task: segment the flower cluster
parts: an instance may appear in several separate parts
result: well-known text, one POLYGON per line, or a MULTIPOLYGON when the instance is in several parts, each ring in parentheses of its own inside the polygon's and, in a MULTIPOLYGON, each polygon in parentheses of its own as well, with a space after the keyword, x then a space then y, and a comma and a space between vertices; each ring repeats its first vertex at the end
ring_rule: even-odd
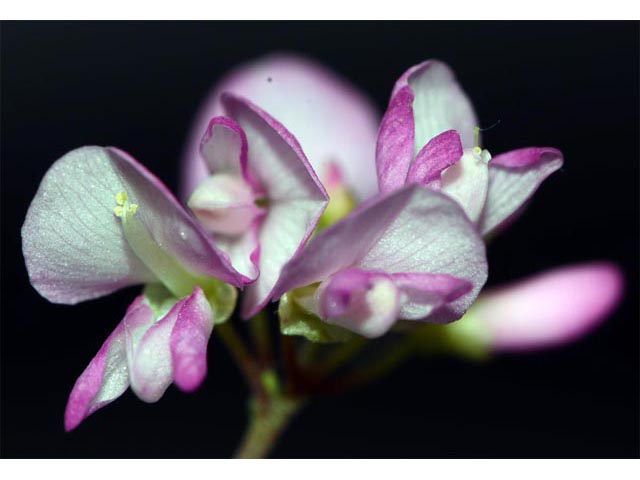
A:
POLYGON ((303 337, 306 342, 357 342, 390 334, 439 337, 455 353, 539 348, 576 339, 606 317, 621 298, 622 280, 618 268, 605 262, 562 268, 513 285, 480 294, 488 275, 485 239, 505 227, 518 216, 544 180, 563 166, 563 153, 552 147, 527 147, 493 156, 481 146, 479 123, 470 102, 447 64, 428 60, 409 69, 396 81, 386 113, 381 118, 366 97, 343 79, 308 59, 278 54, 239 67, 219 83, 201 109, 185 149, 180 201, 151 173, 126 152, 113 147, 87 146, 71 151, 52 164, 32 202, 22 230, 24 256, 31 283, 40 294, 52 302, 70 304, 97 298, 133 284, 146 286, 75 383, 65 413, 65 429, 74 429, 89 415, 119 397, 129 386, 142 401, 157 402, 171 383, 187 393, 198 388, 207 374, 207 345, 212 332, 228 326, 241 290, 240 317, 248 319, 260 314, 270 302, 277 302, 281 335, 303 337))

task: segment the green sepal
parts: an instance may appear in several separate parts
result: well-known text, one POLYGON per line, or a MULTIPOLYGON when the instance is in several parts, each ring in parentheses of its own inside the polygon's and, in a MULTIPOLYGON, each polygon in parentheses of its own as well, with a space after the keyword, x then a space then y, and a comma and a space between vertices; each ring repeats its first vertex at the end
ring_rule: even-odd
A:
POLYGON ((236 288, 226 283, 219 280, 215 280, 209 284, 204 291, 213 313, 214 324, 217 325, 224 323, 231 317, 236 305, 238 294, 236 288))
MULTIPOLYGON (((410 328, 408 334, 415 345, 415 351, 420 354, 428 356, 439 355, 452 355, 478 361, 489 359, 491 351, 488 344, 480 333, 472 330, 473 322, 468 313, 460 319, 447 325, 429 324, 431 323, 420 324, 415 328, 410 328)), ((401 322, 415 324, 417 322, 401 322)))
MULTIPOLYGON (((229 319, 235 308, 237 297, 237 290, 232 286, 219 280, 211 278, 207 278, 201 286, 210 305, 211 306, 214 324, 219 324, 223 323, 229 319)), ((143 292, 156 320, 166 314, 180 299, 170 292, 163 284, 157 283, 145 285, 143 292)))
POLYGON ((343 185, 329 192, 330 200, 318 222, 317 227, 317 231, 322 230, 332 225, 348 215, 357 206, 357 201, 354 195, 348 190, 343 185))
POLYGON ((281 297, 279 304, 278 311, 280 322, 280 330, 283 335, 294 336, 301 336, 312 342, 321 343, 336 343, 348 341, 356 336, 353 332, 337 326, 329 324, 323 321, 316 315, 303 307, 300 302, 314 293, 316 286, 311 286, 295 290, 287 293, 281 297))
POLYGON ((175 304, 179 299, 172 293, 161 283, 152 283, 145 286, 142 293, 145 297, 146 302, 152 310, 155 320, 157 320, 165 315, 175 304))
POLYGON ((444 336, 449 348, 461 356, 474 360, 486 360, 490 358, 492 353, 491 344, 491 340, 486 330, 483 325, 477 322, 474 314, 477 302, 463 317, 456 321, 446 325, 441 326, 444 336))

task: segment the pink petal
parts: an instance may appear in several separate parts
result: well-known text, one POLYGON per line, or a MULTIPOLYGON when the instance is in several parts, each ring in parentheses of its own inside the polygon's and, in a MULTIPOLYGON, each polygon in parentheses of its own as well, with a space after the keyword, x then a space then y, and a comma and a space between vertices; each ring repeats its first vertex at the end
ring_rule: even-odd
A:
POLYGON ((149 306, 143 303, 144 297, 139 295, 128 309, 124 319, 118 325, 114 331, 107 339, 76 382, 68 400, 65 412, 65 430, 70 431, 74 429, 86 418, 94 412, 110 403, 121 395, 129 387, 129 378, 126 355, 124 326, 126 322, 134 324, 148 324, 153 321, 153 315, 149 306))
POLYGON ((328 197, 295 138, 280 124, 259 108, 247 101, 230 95, 223 95, 223 102, 228 114, 240 124, 247 135, 248 145, 248 166, 263 186, 268 204, 266 216, 262 222, 259 233, 260 254, 258 279, 246 289, 242 308, 243 316, 248 317, 253 315, 269 301, 271 291, 279 277, 281 268, 304 244, 313 231, 328 201, 328 197))
POLYGON ((571 342, 587 334, 603 321, 621 301, 624 285, 622 273, 616 266, 608 263, 591 263, 560 268, 540 274, 501 288, 483 293, 470 314, 468 321, 474 321, 488 338, 493 348, 500 351, 537 349, 571 342))
POLYGON ((210 305, 201 289, 196 287, 194 294, 185 301, 179 313, 170 337, 170 347, 173 366, 173 376, 175 384, 184 391, 191 392, 197 389, 201 384, 206 376, 207 370, 207 346, 214 325, 213 316, 210 305))
POLYGON ((141 400, 151 403, 158 401, 172 382, 173 378, 173 370, 170 345, 171 333, 181 310, 186 301, 185 297, 174 304, 167 314, 152 325, 140 326, 126 324, 125 328, 127 351, 127 360, 130 377, 131 387, 134 392, 141 400))
POLYGON ((198 387, 206 374, 206 346, 213 327, 213 319, 211 309, 200 287, 195 287, 193 294, 178 301, 165 315, 149 328, 137 329, 126 323, 127 355, 130 374, 131 388, 140 399, 149 403, 158 401, 175 378, 180 387, 190 391, 198 387))
POLYGON ((408 172, 414 157, 414 121, 412 105, 414 96, 409 86, 406 86, 394 94, 382 120, 377 142, 376 155, 376 164, 379 188, 381 192, 386 193, 402 187, 406 181, 408 172))
POLYGON ((285 266, 280 279, 273 292, 273 298, 278 298, 287 291, 321 281, 341 270, 352 268, 388 273, 445 274, 472 282, 473 290, 438 311, 434 321, 447 322, 459 318, 475 299, 487 276, 487 268, 484 245, 473 226, 456 203, 444 195, 421 186, 411 185, 383 197, 367 202, 347 217, 321 232, 311 240, 305 249, 285 266))
POLYGON ((431 139, 420 151, 409 169, 406 181, 406 183, 415 183, 440 188, 441 184, 441 175, 442 171, 453 165, 460 160, 463 155, 463 150, 459 134, 454 130, 449 130, 438 135, 431 139))
POLYGON ((448 130, 456 130, 460 135, 464 149, 475 146, 474 135, 474 129, 478 123, 472 104, 458 83, 453 72, 446 64, 433 60, 429 60, 408 69, 395 84, 392 97, 400 90, 409 85, 414 95, 413 107, 415 128, 415 153, 419 152, 430 140, 439 134, 448 130))
POLYGON ((247 283, 254 281, 259 275, 258 264, 259 252, 258 233, 265 211, 256 205, 256 200, 263 197, 264 193, 258 181, 248 167, 248 147, 246 135, 238 123, 226 117, 215 117, 210 123, 201 145, 201 153, 213 175, 204 179, 189 198, 189 206, 206 229, 216 234, 214 240, 216 245, 227 254, 234 268, 245 277, 247 283))
POLYGON ((480 231, 485 235, 503 226, 509 222, 516 216, 546 178, 561 167, 563 163, 563 155, 559 150, 547 147, 531 147, 512 151, 494 157, 489 163, 489 186, 485 208, 479 222, 480 231))
POLYGON ((268 201, 287 201, 299 199, 313 199, 323 202, 328 199, 323 186, 309 162, 296 138, 280 123, 259 107, 243 98, 224 93, 221 98, 225 110, 242 128, 246 134, 248 145, 247 165, 249 170, 256 176, 263 187, 268 201))
POLYGON ((246 165, 247 151, 247 142, 246 137, 240 126, 234 121, 225 117, 214 117, 210 122, 200 144, 200 152, 208 168, 210 173, 242 174, 242 165, 246 165))
POLYGON ((30 207, 22 229, 23 251, 31 282, 38 292, 51 301, 59 303, 74 303, 102 296, 124 287, 156 280, 157 272, 152 273, 152 266, 145 265, 134 252, 123 234, 121 222, 114 214, 117 193, 125 191, 130 202, 139 205, 136 217, 140 219, 153 239, 172 257, 178 260, 187 270, 215 277, 236 285, 241 284, 238 275, 228 264, 228 259, 211 244, 206 234, 178 203, 162 183, 127 154, 114 148, 84 147, 68 153, 55 163, 46 174, 30 207))
POLYGON ((219 98, 221 92, 227 91, 247 98, 267 111, 287 127, 299 140, 316 172, 325 180, 326 164, 331 161, 336 161, 345 173, 348 184, 363 199, 375 194, 377 190, 375 172, 372 167, 375 157, 375 144, 379 121, 379 115, 372 103, 365 95, 344 79, 320 64, 301 56, 276 54, 239 66, 217 85, 204 103, 193 125, 183 159, 183 193, 186 198, 207 174, 198 153, 197 144, 211 117, 224 113, 219 98))
POLYGON ((252 176, 247 167, 247 152, 248 146, 245 133, 237 122, 227 117, 215 117, 210 121, 200 144, 200 152, 210 174, 230 174, 234 176, 241 176, 256 192, 262 189, 252 176))
POLYGON ((473 286, 470 282, 453 276, 441 274, 419 274, 397 273, 392 275, 393 281, 402 294, 403 298, 400 308, 399 318, 410 320, 423 320, 439 308, 446 304, 454 301, 471 291, 473 286))
POLYGON ((330 277, 321 284, 317 292, 320 315, 322 319, 329 323, 341 326, 369 338, 381 336, 389 330, 397 318, 400 306, 400 294, 390 276, 383 273, 365 271, 358 269, 345 269, 330 277))

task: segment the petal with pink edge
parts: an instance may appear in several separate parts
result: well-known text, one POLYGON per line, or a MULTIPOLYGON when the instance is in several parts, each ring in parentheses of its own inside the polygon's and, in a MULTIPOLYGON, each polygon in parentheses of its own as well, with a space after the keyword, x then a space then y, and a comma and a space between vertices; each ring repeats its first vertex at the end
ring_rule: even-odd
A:
POLYGON ((65 412, 65 430, 70 431, 74 429, 86 418, 97 410, 105 406, 123 394, 129 385, 125 339, 125 323, 148 325, 153 321, 153 315, 150 308, 143 301, 145 296, 138 296, 128 309, 124 319, 118 325, 114 331, 107 339, 76 382, 68 400, 65 412))
POLYGON ((260 254, 259 259, 259 275, 256 282, 246 288, 242 310, 243 316, 248 317, 253 315, 269 301, 271 291, 279 277, 281 268, 304 244, 313 231, 328 201, 328 196, 308 162, 297 141, 284 127, 259 108, 247 101, 230 95, 224 95, 223 100, 227 113, 241 125, 247 136, 248 144, 248 165, 266 191, 267 212, 259 231, 260 254))
POLYGON ((417 274, 397 273, 392 275, 392 279, 402 295, 402 301, 400 305, 399 318, 407 320, 421 320, 426 318, 439 308, 448 303, 456 300, 471 291, 473 286, 470 282, 453 276, 440 274, 417 274))
POLYGON ((206 373, 206 345, 213 327, 212 311, 200 287, 196 287, 192 295, 179 300, 163 317, 147 329, 137 328, 127 325, 127 359, 129 367, 131 387, 135 394, 142 400, 150 403, 158 401, 172 382, 174 378, 175 369, 174 360, 178 361, 178 376, 183 386, 197 388, 206 373), (174 329, 179 326, 174 339, 174 329))
POLYGON ((315 170, 324 182, 329 162, 336 162, 345 175, 348 188, 353 189, 361 200, 377 193, 377 183, 373 163, 375 159, 375 147, 380 117, 376 108, 369 98, 346 80, 319 63, 301 56, 289 54, 274 54, 238 66, 215 87, 203 104, 193 125, 185 149, 183 161, 182 193, 186 199, 207 174, 199 154, 198 145, 202 134, 211 118, 224 113, 220 100, 220 93, 227 91, 247 98, 267 111, 290 130, 298 139, 315 170))
POLYGON ((210 173, 218 173, 242 175, 244 167, 246 167, 247 151, 247 142, 246 137, 240 126, 234 120, 224 117, 214 117, 210 122, 200 144, 200 152, 208 168, 210 173))
POLYGON ((171 354, 169 344, 170 335, 185 298, 176 303, 161 319, 151 325, 141 326, 125 324, 125 328, 127 352, 127 359, 131 388, 138 398, 146 402, 152 403, 160 399, 172 381, 172 369, 171 354))
POLYGON ((508 223, 516 216, 546 178, 561 167, 563 163, 563 155, 559 150, 547 147, 531 147, 512 151, 498 155, 489 162, 489 185, 486 204, 479 222, 479 228, 482 234, 486 235, 508 223))
POLYGON ((380 192, 386 193, 402 187, 407 179, 407 175, 414 157, 414 119, 412 105, 414 97, 409 86, 405 86, 393 96, 382 120, 378 137, 376 149, 376 167, 380 192))
POLYGON ((415 153, 419 152, 430 140, 439 134, 448 130, 455 130, 459 132, 464 149, 475 146, 474 129, 478 123, 473 107, 469 99, 458 83, 453 72, 447 65, 439 61, 429 60, 408 69, 395 84, 392 96, 407 85, 411 87, 414 97, 413 107, 415 128, 415 153))
POLYGON ((529 350, 565 344, 576 340, 596 328, 617 306, 622 298, 624 283, 622 274, 618 267, 609 263, 586 263, 552 270, 482 294, 469 313, 469 317, 460 322, 473 322, 494 349, 500 351, 529 350))
POLYGON ((247 167, 247 140, 244 132, 238 123, 228 117, 215 117, 210 122, 200 144, 200 152, 210 174, 223 174, 241 177, 256 191, 260 192, 261 188, 247 167))
POLYGON ((309 162, 296 138, 280 123, 264 110, 245 99, 229 94, 222 94, 222 101, 226 111, 242 128, 246 134, 248 145, 248 168, 256 176, 263 187, 269 202, 302 199, 310 199, 325 203, 328 199, 323 186, 309 162))
POLYGON ((347 329, 369 338, 374 338, 382 335, 388 331, 397 319, 400 306, 400 293, 390 276, 383 273, 366 271, 358 269, 347 269, 333 275, 323 282, 318 289, 317 294, 320 316, 324 321, 347 329))
POLYGON ((84 147, 69 152, 53 164, 44 177, 27 213, 22 229, 22 248, 31 283, 40 294, 52 302, 74 304, 84 300, 100 297, 127 286, 151 281, 156 277, 138 258, 129 246, 123 235, 119 220, 113 214, 116 194, 125 189, 122 179, 113 167, 113 163, 107 151, 99 147, 84 147))
POLYGON ((161 245, 165 256, 171 258, 187 270, 215 277, 236 285, 241 284, 239 276, 229 265, 226 256, 215 248, 197 222, 181 207, 162 183, 142 166, 125 153, 113 148, 82 147, 67 154, 55 163, 46 174, 30 207, 22 229, 23 251, 31 283, 45 298, 57 303, 74 303, 102 296, 127 286, 156 280, 163 272, 143 260, 124 234, 120 219, 113 214, 117 195, 126 191, 128 201, 138 206, 135 217, 140 220, 146 232, 146 243, 152 243, 159 250, 161 245))
POLYGON ((472 290, 455 301, 438 310, 437 316, 430 320, 445 323, 459 318, 475 299, 486 280, 487 270, 484 243, 461 209, 455 202, 444 195, 421 186, 412 185, 364 204, 347 217, 318 234, 299 255, 292 259, 284 268, 281 277, 273 292, 274 299, 290 290, 324 280, 336 272, 349 268, 357 268, 388 273, 445 274, 469 281, 473 286, 472 290))

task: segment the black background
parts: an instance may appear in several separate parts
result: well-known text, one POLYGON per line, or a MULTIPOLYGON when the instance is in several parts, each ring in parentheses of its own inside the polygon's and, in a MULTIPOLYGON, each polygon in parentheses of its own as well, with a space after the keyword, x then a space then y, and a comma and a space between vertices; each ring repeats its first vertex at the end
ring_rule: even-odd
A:
POLYGON ((186 396, 172 387, 158 404, 146 405, 129 393, 90 418, 75 433, 63 433, 64 406, 74 382, 120 318, 137 291, 133 289, 73 307, 49 304, 30 287, 21 255, 19 229, 40 180, 50 164, 67 151, 86 144, 117 145, 132 153, 173 189, 177 186, 178 161, 193 114, 211 85, 231 66, 275 49, 309 53, 358 84, 384 109, 394 81, 406 68, 426 58, 439 58, 451 64, 475 105, 483 126, 502 120, 500 125, 484 134, 484 143, 493 154, 522 146, 550 145, 565 153, 565 167, 546 182, 524 216, 489 246, 490 286, 562 264, 608 258, 622 266, 627 280, 626 298, 620 309, 595 333, 566 348, 528 355, 506 355, 481 366, 454 359, 413 360, 378 384, 341 396, 316 399, 294 422, 273 455, 280 457, 621 457, 638 456, 639 405, 638 310, 638 129, 638 23, 351 23, 178 23, 2 23, 2 419, 1 454, 6 457, 228 457, 236 446, 244 426, 246 389, 215 335, 210 347, 210 373, 200 392, 186 396))

